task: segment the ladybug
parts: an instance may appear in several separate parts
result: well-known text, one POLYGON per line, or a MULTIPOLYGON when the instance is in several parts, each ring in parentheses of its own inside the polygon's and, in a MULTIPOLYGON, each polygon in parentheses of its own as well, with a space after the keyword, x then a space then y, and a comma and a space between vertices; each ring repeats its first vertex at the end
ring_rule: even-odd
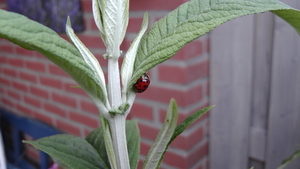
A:
POLYGON ((148 87, 150 83, 150 79, 148 74, 146 73, 144 73, 137 81, 133 86, 133 90, 137 93, 141 93, 145 91, 148 87))

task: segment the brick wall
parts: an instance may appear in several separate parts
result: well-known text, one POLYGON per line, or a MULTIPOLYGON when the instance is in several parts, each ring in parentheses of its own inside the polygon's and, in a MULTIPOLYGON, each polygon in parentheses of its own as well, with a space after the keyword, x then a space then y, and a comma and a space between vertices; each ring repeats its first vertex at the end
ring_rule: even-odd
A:
MULTIPOLYGON (((69 87, 77 84, 55 65, 39 54, 35 52, 23 49, 5 40, 0 39, 0 106, 15 113, 24 115, 35 118, 58 128, 68 133, 83 137, 87 135, 92 129, 100 125, 96 108, 84 92, 80 89, 69 87)), ((208 44, 208 36, 205 35, 189 44, 182 49, 171 59, 150 70, 151 84, 147 91, 138 95, 129 118, 132 119, 138 119, 141 135, 141 164, 162 124, 171 97, 175 98, 179 106, 180 117, 180 121, 195 111, 208 105, 209 65, 208 55, 209 51, 208 44)), ((187 130, 172 143, 163 161, 162 168, 179 168, 204 169, 208 168, 208 115, 205 115, 187 130)), ((126 51, 133 40, 140 27, 145 10, 149 12, 150 25, 184 2, 186 0, 173 0, 171 4, 166 0, 154 0, 150 1, 130 0, 130 18, 128 32, 121 47, 122 51, 126 51)), ((107 63, 102 57, 105 51, 104 46, 99 37, 98 32, 93 20, 91 10, 91 0, 82 0, 82 5, 84 13, 84 17, 85 31, 77 34, 79 37, 99 60, 106 74, 107 71, 107 63)), ((0 7, 5 9, 5 0, 0 0, 0 7)), ((63 33, 62 37, 67 38, 63 33)))

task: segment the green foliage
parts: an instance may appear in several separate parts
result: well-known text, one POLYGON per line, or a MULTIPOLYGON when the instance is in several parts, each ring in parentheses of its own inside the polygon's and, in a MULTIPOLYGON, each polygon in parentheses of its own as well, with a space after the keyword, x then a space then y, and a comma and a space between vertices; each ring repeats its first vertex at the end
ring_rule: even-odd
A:
POLYGON ((154 143, 151 147, 147 155, 143 165, 143 169, 148 169, 159 168, 161 162, 168 147, 175 138, 181 134, 184 130, 212 108, 215 106, 206 107, 190 115, 178 125, 176 127, 176 125, 178 118, 177 105, 174 99, 171 99, 170 102, 163 126, 158 135, 154 143))
POLYGON ((178 136, 189 126, 197 120, 203 115, 215 106, 210 106, 205 108, 204 108, 190 115, 179 124, 176 128, 173 134, 169 143, 169 144, 178 136))
POLYGON ((105 146, 104 137, 103 129, 104 128, 100 127, 95 129, 86 137, 86 141, 93 146, 98 153, 100 157, 101 158, 102 158, 106 165, 106 166, 110 167, 110 165, 107 154, 105 146))
MULTIPOLYGON (((119 72, 117 59, 120 55, 119 47, 123 40, 128 22, 128 1, 124 0, 117 1, 113 0, 93 0, 93 10, 94 18, 102 39, 107 47, 107 55, 109 61, 109 87, 107 87, 101 67, 97 60, 77 37, 72 30, 70 21, 66 25, 67 34, 74 45, 70 44, 52 30, 21 15, 0 10, 0 38, 4 38, 24 48, 39 52, 68 73, 92 99, 101 113, 100 118, 103 127, 94 130, 85 139, 65 134, 52 136, 33 141, 24 141, 56 158, 68 167, 74 169, 125 168, 136 168, 139 160, 139 149, 140 142, 138 126, 136 121, 126 121, 126 127, 127 147, 124 141, 115 138, 125 138, 125 120, 133 103, 136 94, 130 88, 141 75, 160 63, 170 58, 186 44, 206 33, 222 23, 238 17, 267 11, 271 11, 289 23, 300 35, 300 12, 276 0, 192 0, 183 4, 153 25, 145 35, 148 24, 148 16, 146 12, 140 31, 125 56, 122 68, 122 102, 119 81, 119 72), (126 151, 118 151, 117 147, 121 150, 128 149, 129 159, 129 165, 126 151), (119 122, 113 118, 122 117, 119 122)), ((170 143, 190 125, 213 107, 208 107, 198 111, 188 117, 176 127, 178 116, 176 101, 171 99, 164 124, 149 152, 142 168, 154 169, 159 167, 163 157, 170 143)), ((300 155, 298 150, 282 164, 285 165, 300 155)))
POLYGON ((23 142, 28 143, 41 150, 45 152, 70 168, 75 169, 108 169, 103 159, 99 155, 95 148, 90 145, 85 139, 71 135, 63 134, 59 134, 61 135, 56 135, 42 138, 38 140, 34 141, 25 141, 23 142))
POLYGON ((164 123, 160 131, 159 132, 157 137, 155 141, 151 147, 147 155, 143 165, 143 169, 150 169, 159 168, 161 161, 162 158, 170 140, 174 132, 178 118, 178 114, 177 105, 174 99, 171 99, 165 119, 164 123))
POLYGON ((276 0, 234 0, 236 1, 228 0, 191 0, 183 4, 163 18, 156 22, 143 37, 140 44, 134 66, 134 72, 130 82, 131 85, 134 84, 139 77, 153 67, 160 63, 165 61, 175 55, 175 53, 179 50, 186 44, 210 31, 217 26, 225 22, 238 17, 267 11, 271 10, 271 11, 285 20, 293 26, 299 34, 300 32, 300 24, 299 19, 300 15, 300 11, 294 9, 276 0))
POLYGON ((76 48, 58 35, 58 34, 49 28, 28 18, 18 14, 1 10, 0 11, 0 37, 8 40, 27 49, 34 50, 40 53, 46 57, 54 63, 61 68, 68 74, 91 96, 100 100, 105 103, 106 98, 103 97, 103 92, 101 89, 99 79, 98 81, 93 72, 89 66, 85 62, 76 48))
MULTIPOLYGON (((130 163, 131 168, 136 168, 138 163, 139 158, 139 154, 140 140, 139 131, 136 120, 127 120, 126 123, 126 128, 127 144, 129 157, 130 163)), ((96 150, 107 166, 110 166, 105 146, 103 129, 104 128, 100 127, 92 131, 86 138, 87 142, 93 146, 96 150)))
POLYGON ((277 169, 283 169, 293 161, 297 158, 299 158, 300 156, 300 150, 296 150, 291 156, 284 160, 281 164, 277 169))
MULTIPOLYGON (((107 154, 106 147, 104 141, 104 132, 102 126, 94 130, 84 139, 75 136, 64 134, 56 135, 48 137, 45 137, 35 141, 25 141, 23 142, 28 143, 41 150, 45 152, 64 165, 70 168, 76 169, 80 169, 84 168, 89 169, 107 169, 111 168, 109 160, 107 154)), ((139 131, 136 120, 126 120, 126 126, 127 144, 130 163, 130 168, 136 168, 138 163, 139 157, 140 142, 139 131)))
POLYGON ((127 120, 126 123, 126 132, 128 152, 129 156, 130 168, 135 169, 133 168, 137 168, 138 163, 139 159, 140 147, 140 135, 138 126, 136 120, 127 120))

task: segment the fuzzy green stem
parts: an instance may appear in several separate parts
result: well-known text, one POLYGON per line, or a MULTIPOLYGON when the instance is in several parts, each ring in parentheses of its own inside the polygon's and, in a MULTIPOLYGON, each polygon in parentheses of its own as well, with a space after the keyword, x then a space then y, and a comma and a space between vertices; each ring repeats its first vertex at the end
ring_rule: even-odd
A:
MULTIPOLYGON (((126 136, 125 123, 126 125, 126 115, 124 114, 116 114, 115 116, 111 116, 109 120, 110 129, 113 143, 114 150, 116 158, 117 168, 120 169, 130 169, 128 154, 126 136)), ((110 57, 108 63, 108 78, 109 96, 109 100, 111 104, 112 109, 116 109, 122 104, 120 79, 119 68, 117 57, 110 57)))
POLYGON ((118 60, 114 58, 109 58, 108 63, 108 80, 109 96, 109 100, 111 104, 112 109, 116 109, 120 106, 122 102, 121 97, 121 93, 120 78, 119 69, 118 60))
POLYGON ((111 135, 113 140, 114 150, 116 158, 117 166, 118 169, 130 169, 129 159, 128 154, 126 136, 126 131, 125 126, 126 120, 126 116, 122 114, 116 114, 113 119, 111 119, 109 123, 110 127, 111 135))

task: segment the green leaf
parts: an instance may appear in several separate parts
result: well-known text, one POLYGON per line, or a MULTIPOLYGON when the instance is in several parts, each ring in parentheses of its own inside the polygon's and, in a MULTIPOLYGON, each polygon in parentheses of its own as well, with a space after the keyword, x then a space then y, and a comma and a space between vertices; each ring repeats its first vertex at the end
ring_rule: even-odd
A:
POLYGON ((28 143, 40 150, 45 152, 70 168, 75 169, 108 169, 104 162, 100 157, 96 150, 85 140, 79 137, 71 135, 63 134, 59 134, 61 135, 56 135, 42 138, 35 141, 25 141, 23 142, 28 143))
POLYGON ((294 160, 299 157, 300 157, 300 150, 296 150, 291 156, 284 160, 281 164, 277 169, 283 169, 294 160))
POLYGON ((105 104, 105 99, 102 92, 98 81, 93 72, 85 62, 80 55, 77 49, 71 44, 62 38, 55 32, 49 28, 43 25, 29 19, 21 15, 11 12, 0 10, 0 37, 8 40, 27 49, 34 50, 40 53, 46 57, 61 68, 75 80, 88 94, 94 98, 100 99, 105 104))
POLYGON ((177 107, 176 103, 174 99, 171 99, 165 119, 165 121, 163 125, 161 130, 160 130, 156 139, 154 143, 151 147, 147 155, 143 165, 143 169, 150 169, 159 168, 161 161, 166 150, 168 146, 168 144, 174 132, 178 118, 178 114, 177 107))
MULTIPOLYGON (((122 65, 121 71, 122 83, 123 87, 122 90, 124 90, 123 93, 127 93, 127 89, 128 90, 132 91, 132 88, 128 89, 128 84, 129 86, 130 79, 132 76, 134 64, 138 47, 139 44, 142 37, 146 31, 146 30, 148 26, 148 15, 147 11, 144 15, 142 25, 140 30, 138 34, 128 50, 124 58, 122 65)), ((126 97, 126 95, 122 96, 125 97, 126 97)))
POLYGON ((110 132, 109 125, 106 119, 100 113, 100 119, 101 123, 102 127, 101 125, 103 131, 103 135, 100 136, 104 138, 101 139, 104 140, 105 146, 105 150, 107 154, 108 159, 110 164, 111 169, 117 169, 117 165, 115 156, 114 151, 112 140, 111 134, 110 132))
POLYGON ((95 129, 86 137, 86 141, 93 146, 103 160, 105 162, 106 166, 110 166, 110 165, 107 154, 105 146, 103 128, 101 127, 99 127, 95 129))
MULTIPOLYGON (((139 157, 140 142, 139 129, 137 125, 137 121, 135 120, 127 120, 126 123, 126 129, 127 145, 130 163, 130 168, 136 168, 138 163, 139 157)), ((104 128, 100 127, 91 132, 86 138, 87 141, 96 149, 100 156, 105 162, 107 166, 110 166, 108 158, 106 151, 104 140, 103 129, 104 128)))
POLYGON ((204 108, 190 115, 177 126, 173 134, 171 139, 170 140, 169 144, 179 135, 189 126, 197 120, 203 115, 215 106, 210 106, 205 108, 204 108))
MULTIPOLYGON (((108 98, 107 95, 105 79, 104 74, 101 67, 99 62, 98 61, 94 56, 88 49, 79 39, 75 34, 74 31, 71 26, 70 18, 68 16, 66 27, 66 32, 69 38, 70 39, 81 54, 81 55, 86 63, 90 68, 94 74, 97 79, 99 83, 98 83, 100 87, 101 92, 103 95, 103 97, 107 99, 108 98)), ((108 102, 108 100, 105 101, 108 102)))
POLYGON ((271 10, 291 24, 297 31, 299 34, 300 26, 300 19, 299 21, 300 11, 292 9, 291 7, 276 0, 201 0, 192 0, 183 4, 163 18, 156 22, 143 37, 140 44, 134 66, 134 71, 133 76, 130 81, 130 86, 133 85, 140 76, 151 68, 175 55, 176 52, 186 44, 203 35, 222 23, 241 16, 263 12, 271 10))
MULTIPOLYGON (((101 16, 103 21, 103 25, 105 37, 106 38, 107 50, 109 55, 114 55, 113 52, 120 52, 118 51, 113 51, 117 48, 118 50, 125 36, 128 23, 129 15, 129 0, 100 0, 98 2, 100 1, 99 6, 100 6, 101 16)), ((119 53, 117 53, 117 56, 119 56, 119 53)))
POLYGON ((163 156, 165 153, 168 147, 174 139, 178 136, 189 126, 197 120, 203 115, 207 112, 212 108, 215 106, 210 106, 208 107, 207 107, 196 112, 190 115, 178 125, 177 126, 175 129, 175 130, 171 138, 168 143, 166 148, 161 157, 160 161, 162 161, 163 156))
POLYGON ((102 17, 102 13, 100 7, 99 1, 97 0, 92 0, 92 7, 94 20, 98 29, 99 29, 100 35, 102 40, 106 47, 107 44, 106 41, 106 38, 104 34, 103 22, 102 17))
POLYGON ((136 169, 138 164, 139 159, 140 145, 140 135, 138 125, 136 120, 127 120, 126 123, 126 136, 128 152, 129 157, 130 167, 132 169, 136 169))

